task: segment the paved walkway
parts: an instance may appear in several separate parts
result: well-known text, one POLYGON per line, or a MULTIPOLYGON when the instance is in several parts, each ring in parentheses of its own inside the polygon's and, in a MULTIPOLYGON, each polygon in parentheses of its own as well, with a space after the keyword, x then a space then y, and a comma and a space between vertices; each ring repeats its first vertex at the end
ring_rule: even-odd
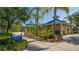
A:
POLYGON ((63 42, 47 42, 37 41, 33 39, 27 38, 26 39, 28 42, 28 46, 26 50, 24 51, 79 51, 79 34, 75 34, 71 35, 68 35, 63 37, 65 41, 63 42))

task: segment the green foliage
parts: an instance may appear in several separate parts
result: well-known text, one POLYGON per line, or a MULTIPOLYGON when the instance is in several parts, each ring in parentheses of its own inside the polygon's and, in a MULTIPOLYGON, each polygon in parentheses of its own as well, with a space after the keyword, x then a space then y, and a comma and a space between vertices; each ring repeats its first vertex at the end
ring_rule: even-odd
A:
POLYGON ((27 41, 26 40, 22 40, 18 42, 14 42, 9 44, 7 49, 13 51, 20 51, 26 48, 27 46, 27 41))
POLYGON ((78 33, 79 29, 79 25, 77 28, 77 24, 73 29, 73 33, 78 33))
POLYGON ((9 32, 10 28, 11 30, 12 25, 16 23, 17 22, 21 22, 21 24, 27 21, 28 21, 28 19, 32 18, 30 17, 33 10, 34 9, 30 8, 26 7, 27 8, 23 7, 17 7, 19 8, 13 7, 14 8, 6 7, 8 8, 4 7, 6 8, 0 8, 0 22, 1 20, 0 25, 1 26, 0 29, 1 27, 0 31, 5 29, 5 32, 9 32))
POLYGON ((11 33, 6 33, 2 32, 1 31, 0 36, 11 36, 13 34, 11 33))
POLYGON ((76 25, 79 25, 79 11, 72 14, 73 19, 73 23, 76 25))
MULTIPOLYGON (((47 37, 48 38, 52 36, 53 36, 53 34, 51 30, 52 29, 48 29, 50 28, 43 25, 39 25, 39 33, 38 31, 39 37, 43 38, 47 37), (47 27, 47 31, 46 29, 47 27)), ((27 29, 28 34, 31 36, 36 36, 35 33, 36 35, 35 27, 33 26, 29 26, 27 29)))
POLYGON ((29 35, 35 36, 36 35, 35 26, 29 26, 28 28, 27 26, 27 31, 29 35))
POLYGON ((12 42, 11 39, 12 34, 10 33, 0 33, 0 44, 0 51, 19 51, 25 49, 27 46, 27 41, 25 40, 21 40, 17 42, 12 42), (5 42, 3 43, 1 43, 1 42, 5 42))
POLYGON ((0 40, 2 40, 7 41, 8 39, 8 41, 11 40, 12 33, 0 33, 0 40))
POLYGON ((65 11, 68 15, 69 11, 69 8, 67 7, 56 7, 59 9, 65 11))
POLYGON ((25 49, 27 46, 27 41, 26 40, 22 40, 22 41, 17 42, 15 46, 14 47, 15 50, 19 51, 25 49))
POLYGON ((61 30, 56 30, 55 29, 54 34, 59 35, 61 34, 60 31, 61 30))
POLYGON ((12 32, 20 32, 21 30, 22 25, 21 22, 15 22, 17 23, 13 24, 10 30, 12 32))
POLYGON ((8 51, 6 47, 7 46, 1 45, 0 46, 0 51, 8 51))
POLYGON ((0 51, 19 51, 23 50, 27 47, 27 43, 28 44, 26 40, 22 40, 18 42, 10 42, 6 45, 0 45, 0 51))
POLYGON ((40 37, 45 38, 49 38, 54 35, 52 34, 54 33, 47 31, 46 33, 45 29, 44 31, 40 31, 39 34, 40 37))
POLYGON ((38 29, 39 25, 38 27, 39 23, 39 19, 43 18, 44 15, 48 13, 50 8, 47 8, 35 7, 35 10, 36 12, 32 14, 32 16, 35 20, 36 32, 36 36, 38 36, 39 28, 38 29))
POLYGON ((1 35, 0 40, 8 40, 12 38, 9 36, 4 36, 2 37, 1 35))

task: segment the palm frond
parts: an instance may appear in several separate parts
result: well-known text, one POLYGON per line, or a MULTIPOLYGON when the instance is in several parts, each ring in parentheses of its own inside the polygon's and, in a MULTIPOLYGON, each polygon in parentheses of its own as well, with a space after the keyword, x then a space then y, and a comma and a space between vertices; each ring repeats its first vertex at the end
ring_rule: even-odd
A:
POLYGON ((69 12, 69 8, 67 7, 56 7, 64 11, 68 14, 69 12))

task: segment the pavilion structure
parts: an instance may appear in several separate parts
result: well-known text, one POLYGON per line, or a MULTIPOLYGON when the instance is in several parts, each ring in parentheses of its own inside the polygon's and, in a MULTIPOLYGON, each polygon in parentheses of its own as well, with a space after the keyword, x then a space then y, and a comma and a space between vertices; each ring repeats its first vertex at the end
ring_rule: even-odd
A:
POLYGON ((65 35, 70 34, 72 33, 71 28, 72 30, 72 25, 71 24, 61 20, 57 19, 56 20, 52 20, 48 22, 45 24, 47 27, 51 27, 52 29, 49 30, 54 31, 60 31, 61 35, 65 35))

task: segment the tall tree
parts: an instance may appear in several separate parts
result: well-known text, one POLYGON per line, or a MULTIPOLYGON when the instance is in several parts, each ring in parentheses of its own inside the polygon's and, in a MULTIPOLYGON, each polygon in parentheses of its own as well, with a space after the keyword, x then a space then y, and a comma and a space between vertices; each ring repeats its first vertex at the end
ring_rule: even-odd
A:
POLYGON ((39 23, 39 19, 43 18, 43 16, 49 12, 50 8, 47 8, 43 7, 45 8, 37 7, 35 8, 34 8, 36 12, 36 14, 34 11, 33 17, 35 18, 35 22, 36 26, 35 24, 36 28, 36 36, 39 36, 39 32, 38 34, 39 30, 39 25, 38 27, 39 23))
MULTIPOLYGON (((58 9, 65 11, 68 15, 69 11, 69 8, 67 7, 54 7, 54 20, 56 20, 56 14, 58 9)), ((54 35, 55 33, 55 26, 53 29, 54 35)), ((55 25, 55 22, 54 23, 55 25)))
POLYGON ((79 25, 79 11, 77 12, 76 12, 72 14, 73 18, 73 22, 75 25, 79 25))
POLYGON ((13 24, 18 21, 20 20, 25 21, 29 19, 32 12, 33 11, 29 8, 28 7, 26 8, 22 7, 24 8, 20 7, 16 8, 17 7, 9 8, 11 7, 7 7, 5 8, 0 8, 0 17, 3 21, 3 19, 7 22, 6 27, 6 32, 9 32, 10 27, 11 29, 12 24, 13 24))
POLYGON ((73 24, 74 18, 73 20, 73 15, 69 15, 66 17, 64 17, 63 22, 64 20, 64 19, 68 19, 68 20, 70 23, 70 32, 72 33, 73 32, 72 27, 73 29, 73 24))

